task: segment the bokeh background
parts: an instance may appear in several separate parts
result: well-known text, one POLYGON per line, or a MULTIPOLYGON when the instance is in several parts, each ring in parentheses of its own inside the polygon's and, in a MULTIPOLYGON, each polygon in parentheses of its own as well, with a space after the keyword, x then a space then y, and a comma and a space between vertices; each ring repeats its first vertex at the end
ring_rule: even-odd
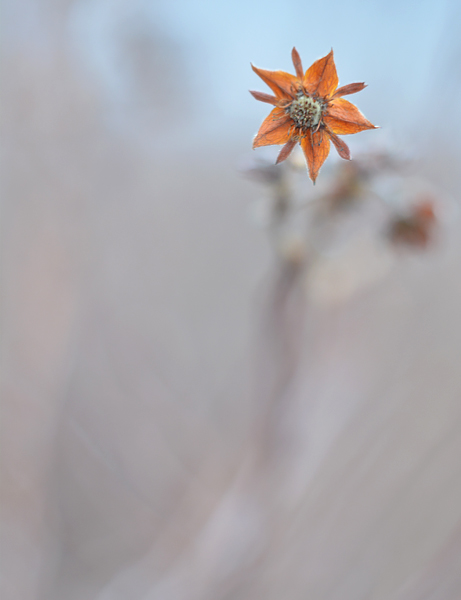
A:
POLYGON ((461 226, 456 216, 461 183, 461 48, 459 3, 453 0, 314 2, 307 0, 4 0, 2 11, 3 248, 2 319, 3 357, 3 583, 5 600, 107 600, 296 599, 336 600, 459 599, 461 595, 461 226), (314 303, 303 297, 304 322, 291 324, 298 335, 296 369, 284 366, 285 348, 264 338, 273 325, 264 321, 276 260, 265 232, 249 218, 249 207, 263 191, 243 177, 238 167, 251 156, 251 140, 268 109, 249 96, 247 89, 265 89, 248 64, 291 71, 290 52, 295 44, 306 67, 333 47, 341 84, 365 80, 369 87, 353 99, 370 119, 383 127, 348 139, 353 153, 384 145, 412 158, 447 206, 437 243, 422 253, 399 255, 385 274, 365 290, 337 302, 314 303), (288 405, 276 443, 258 428, 271 398, 264 385, 281 365, 288 405))

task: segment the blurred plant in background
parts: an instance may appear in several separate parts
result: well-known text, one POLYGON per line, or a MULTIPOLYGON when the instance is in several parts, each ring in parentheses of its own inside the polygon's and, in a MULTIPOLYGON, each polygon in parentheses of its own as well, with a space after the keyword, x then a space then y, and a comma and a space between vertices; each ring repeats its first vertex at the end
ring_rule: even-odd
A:
MULTIPOLYGON (((253 597, 247 578, 261 576, 261 568, 281 552, 279 545, 298 499, 292 481, 296 479, 296 441, 291 440, 299 411, 293 393, 302 370, 310 367, 303 356, 309 343, 304 331, 309 306, 337 306, 385 278, 395 260, 402 260, 402 246, 408 252, 430 250, 440 226, 436 217, 440 200, 434 196, 430 184, 411 175, 411 163, 391 152, 367 151, 352 162, 337 163, 326 172, 322 184, 310 190, 305 184, 305 163, 301 152, 292 154, 283 164, 275 165, 270 157, 258 156, 242 165, 243 174, 264 186, 266 194, 251 205, 253 219, 267 231, 274 261, 257 305, 258 319, 254 380, 254 428, 235 478, 223 496, 224 514, 218 513, 212 525, 219 530, 220 544, 213 554, 215 591, 222 585, 230 597, 240 591, 244 597, 253 597), (233 557, 232 565, 225 563, 230 552, 233 557)), ((320 348, 312 348, 314 355, 320 348)))
POLYGON ((251 208, 254 218, 259 225, 267 229, 273 250, 280 260, 303 265, 303 274, 307 293, 320 301, 329 303, 344 299, 384 277, 394 260, 402 256, 400 250, 404 248, 408 251, 430 250, 431 244, 435 243, 440 223, 438 216, 442 199, 437 197, 432 184, 414 175, 414 164, 408 159, 403 159, 394 152, 373 150, 363 153, 351 162, 337 162, 325 172, 324 180, 311 190, 304 186, 301 177, 306 172, 302 152, 292 154, 285 163, 276 166, 267 155, 256 157, 242 166, 242 171, 249 177, 262 183, 266 189, 266 197, 258 199, 251 208))

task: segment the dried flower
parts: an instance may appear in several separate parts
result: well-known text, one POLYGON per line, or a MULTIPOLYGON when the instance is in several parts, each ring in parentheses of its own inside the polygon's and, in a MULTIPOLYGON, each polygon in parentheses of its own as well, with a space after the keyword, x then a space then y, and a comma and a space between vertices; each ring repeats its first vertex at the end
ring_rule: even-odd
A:
POLYGON ((337 88, 339 82, 333 56, 333 50, 326 56, 316 61, 304 74, 300 57, 297 51, 294 47, 291 54, 297 76, 281 71, 270 71, 257 68, 252 65, 253 69, 273 91, 276 96, 256 91, 249 92, 258 100, 276 106, 262 124, 253 142, 253 148, 284 143, 276 162, 280 163, 289 156, 295 145, 299 142, 306 158, 310 177, 315 183, 319 170, 329 153, 331 140, 342 158, 350 160, 350 152, 348 146, 338 136, 375 128, 354 105, 342 97, 360 91, 365 87, 365 83, 355 83, 337 88))
POLYGON ((394 243, 423 248, 427 246, 431 239, 436 221, 433 199, 427 198, 420 201, 411 211, 408 215, 395 218, 391 223, 389 227, 389 237, 394 243))

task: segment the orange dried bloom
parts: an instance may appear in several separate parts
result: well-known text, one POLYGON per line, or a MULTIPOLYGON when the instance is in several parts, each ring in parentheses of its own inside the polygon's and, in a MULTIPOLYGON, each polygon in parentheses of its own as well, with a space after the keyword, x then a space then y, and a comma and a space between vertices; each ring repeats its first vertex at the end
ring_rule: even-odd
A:
POLYGON ((253 142, 253 148, 284 143, 276 162, 279 163, 288 158, 295 145, 299 142, 306 158, 310 178, 315 182, 320 168, 329 154, 331 140, 342 158, 350 160, 350 152, 348 146, 338 136, 375 128, 353 104, 342 97, 360 91, 365 87, 365 83, 354 83, 338 88, 338 79, 332 51, 326 56, 318 60, 304 73, 300 57, 297 51, 294 47, 291 54, 297 76, 281 71, 270 71, 251 67, 271 89, 275 95, 254 91, 249 92, 258 100, 276 106, 263 122, 253 142))

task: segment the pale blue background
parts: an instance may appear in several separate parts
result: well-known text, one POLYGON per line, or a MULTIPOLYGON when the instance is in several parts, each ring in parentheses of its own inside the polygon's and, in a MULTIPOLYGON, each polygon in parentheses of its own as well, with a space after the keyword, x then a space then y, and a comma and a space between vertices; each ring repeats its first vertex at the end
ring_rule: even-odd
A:
MULTIPOLYGON (((333 47, 341 84, 365 80, 369 87, 354 100, 369 118, 384 127, 393 137, 418 144, 440 128, 446 127, 447 114, 451 113, 449 128, 459 130, 459 111, 456 99, 460 84, 459 64, 460 48, 459 36, 460 10, 457 3, 449 0, 342 2, 235 0, 160 1, 81 0, 71 3, 62 3, 62 21, 50 17, 45 4, 38 6, 33 2, 12 3, 4 9, 15 26, 10 32, 12 44, 35 43, 39 51, 53 51, 53 28, 60 28, 60 35, 68 38, 69 48, 80 68, 96 82, 107 106, 108 119, 116 127, 139 127, 138 133, 152 136, 130 111, 130 102, 137 93, 129 68, 124 63, 124 38, 140 35, 148 40, 151 36, 176 53, 178 69, 170 74, 176 82, 181 81, 181 91, 173 94, 181 97, 187 118, 179 125, 184 139, 195 138, 198 126, 202 135, 221 133, 228 137, 240 136, 256 127, 267 108, 253 101, 247 89, 266 89, 249 68, 250 61, 263 68, 292 70, 290 52, 293 45, 298 48, 306 68, 333 47)), ((149 85, 161 87, 164 83, 149 81, 149 85)))

